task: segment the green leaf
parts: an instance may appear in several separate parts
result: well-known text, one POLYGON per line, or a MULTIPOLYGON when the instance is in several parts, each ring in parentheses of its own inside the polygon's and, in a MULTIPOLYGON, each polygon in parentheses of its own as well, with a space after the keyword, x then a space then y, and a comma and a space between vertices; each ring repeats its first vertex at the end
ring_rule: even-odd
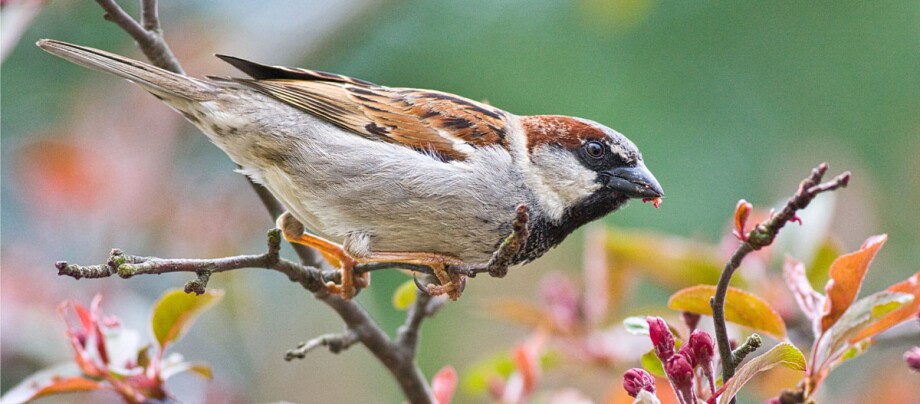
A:
POLYGON ((415 301, 417 296, 416 291, 417 288, 413 279, 405 282, 396 289, 392 297, 392 303, 395 308, 399 310, 407 310, 415 301))
POLYGON ((623 324, 625 327, 627 332, 634 335, 640 335, 649 336, 650 334, 649 328, 647 320, 643 317, 635 316, 631 316, 623 320, 623 324))
POLYGON ((852 304, 849 308, 826 333, 818 347, 818 353, 817 357, 822 359, 817 363, 822 363, 823 359, 830 358, 837 355, 839 350, 848 348, 848 340, 873 323, 887 314, 913 301, 913 295, 905 293, 886 291, 881 291, 861 299, 852 304))
POLYGON ((889 328, 916 317, 916 313, 920 310, 920 271, 906 280, 891 286, 885 291, 911 294, 915 298, 908 304, 906 304, 897 310, 887 314, 849 339, 851 343, 866 339, 885 331, 889 328))
POLYGON ((42 370, 31 375, 5 393, 0 400, 1 404, 15 404, 28 402, 41 397, 57 394, 97 390, 107 386, 96 381, 83 377, 79 368, 73 363, 63 363, 42 370))
POLYGON ((151 323, 153 332, 161 351, 164 351, 169 344, 178 340, 200 315, 221 300, 224 294, 221 290, 209 290, 200 295, 189 294, 180 289, 174 289, 165 293, 155 304, 152 312, 151 323))
POLYGON ((751 360, 738 368, 735 375, 724 386, 724 391, 720 397, 718 403, 723 404, 728 403, 746 383, 752 379, 757 373, 768 370, 778 365, 794 370, 804 371, 806 367, 806 363, 804 355, 792 344, 786 342, 782 342, 765 353, 751 360))
MULTIPOLYGON (((725 303, 725 316, 727 321, 763 332, 781 340, 785 339, 786 335, 785 325, 781 317, 766 301, 755 295, 737 288, 729 287, 725 303)), ((668 307, 675 310, 683 311, 712 316, 712 310, 709 303, 711 297, 715 295, 716 287, 711 285, 699 285, 681 290, 672 295, 668 303, 668 307)))
POLYGON ((641 356, 640 360, 643 368, 651 374, 657 377, 666 378, 666 374, 664 370, 663 365, 657 356, 654 349, 653 349, 641 356))

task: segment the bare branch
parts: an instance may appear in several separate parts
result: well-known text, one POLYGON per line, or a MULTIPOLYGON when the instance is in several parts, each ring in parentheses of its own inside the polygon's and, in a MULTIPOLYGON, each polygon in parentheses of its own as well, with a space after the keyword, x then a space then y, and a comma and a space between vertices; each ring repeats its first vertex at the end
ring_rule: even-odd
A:
POLYGON ((351 330, 341 334, 326 334, 312 339, 306 342, 299 344, 297 348, 286 352, 284 358, 287 362, 296 359, 302 359, 306 357, 306 354, 318 347, 323 346, 328 347, 329 351, 336 354, 347 349, 352 345, 358 341, 358 334, 351 330))
POLYGON ((69 264, 65 261, 59 261, 55 265, 60 275, 72 277, 76 279, 109 277, 116 274, 125 279, 138 275, 161 274, 176 272, 195 272, 198 278, 185 285, 187 292, 203 293, 211 274, 243 268, 264 268, 271 269, 284 273, 293 281, 300 283, 307 289, 314 292, 324 289, 326 281, 334 281, 337 275, 334 271, 322 270, 311 267, 307 267, 279 257, 281 235, 279 229, 273 229, 268 232, 268 251, 258 255, 243 255, 212 259, 168 259, 128 255, 118 249, 113 249, 105 264, 85 266, 69 264))
POLYGON ((828 168, 828 163, 821 163, 818 167, 814 168, 809 176, 801 182, 797 191, 786 203, 781 211, 764 222, 757 225, 746 235, 746 239, 737 248, 723 269, 717 287, 715 296, 709 301, 712 308, 716 338, 722 363, 722 379, 727 382, 734 374, 735 370, 742 359, 733 353, 729 344, 725 319, 724 306, 730 280, 742 261, 748 254, 771 244, 779 232, 787 222, 798 220, 796 212, 807 207, 810 203, 819 193, 836 190, 841 187, 846 187, 850 177, 850 173, 846 172, 825 183, 820 183, 828 168))
POLYGON ((158 16, 158 7, 157 0, 142 0, 141 23, 144 29, 150 32, 161 33, 161 29, 158 16))
POLYGON ((434 297, 421 290, 416 290, 416 300, 413 305, 409 308, 405 322, 398 330, 396 340, 396 344, 404 351, 410 353, 414 356, 416 351, 420 327, 423 319, 434 315, 437 311, 446 301, 446 296, 444 295, 434 297))
POLYGON ((154 65, 184 75, 183 69, 162 36, 162 32, 158 22, 155 0, 143 0, 142 7, 145 22, 143 26, 129 15, 113 0, 95 0, 105 12, 104 18, 116 24, 131 36, 137 43, 138 47, 154 65))

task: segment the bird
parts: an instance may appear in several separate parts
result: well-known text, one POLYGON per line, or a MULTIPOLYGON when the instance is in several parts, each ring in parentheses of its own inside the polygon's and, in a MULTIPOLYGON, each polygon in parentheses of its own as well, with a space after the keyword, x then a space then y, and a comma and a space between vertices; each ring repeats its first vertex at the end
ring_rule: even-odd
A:
POLYGON ((451 266, 487 262, 511 235, 516 216, 525 208, 527 235, 509 260, 512 265, 529 263, 560 243, 576 229, 621 208, 632 198, 659 203, 664 192, 635 144, 623 134, 592 120, 560 115, 518 115, 458 95, 432 90, 383 86, 342 75, 313 70, 260 64, 231 56, 215 55, 250 77, 193 77, 175 73, 142 62, 94 48, 44 38, 36 43, 41 49, 71 62, 132 81, 184 116, 240 167, 238 171, 269 190, 287 210, 275 222, 287 240, 318 250, 332 266, 341 271, 341 281, 326 284, 328 291, 348 300, 369 284, 369 274, 354 275, 355 265, 371 263, 420 265, 432 268, 439 285, 429 285, 432 294, 446 294, 455 301, 462 290, 462 278, 449 272, 451 266))

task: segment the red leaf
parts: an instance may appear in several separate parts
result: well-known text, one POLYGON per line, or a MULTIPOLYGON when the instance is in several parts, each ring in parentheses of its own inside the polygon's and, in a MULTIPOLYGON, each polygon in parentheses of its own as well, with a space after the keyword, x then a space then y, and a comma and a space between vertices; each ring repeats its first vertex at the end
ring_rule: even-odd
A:
POLYGON ((915 317, 920 309, 920 271, 906 280, 897 284, 893 285, 886 289, 888 291, 912 294, 914 297, 913 301, 886 315, 874 323, 865 328, 848 341, 854 343, 881 333, 889 328, 915 317))
POLYGON ((453 367, 448 365, 441 369, 432 379, 432 388, 436 404, 449 404, 451 401, 457 385, 458 377, 457 373, 453 367))
POLYGON ((827 297, 822 314, 821 323, 821 331, 825 331, 834 325, 856 298, 868 268, 878 251, 887 239, 887 235, 871 236, 858 251, 838 257, 831 265, 829 273, 831 278, 825 287, 827 297))

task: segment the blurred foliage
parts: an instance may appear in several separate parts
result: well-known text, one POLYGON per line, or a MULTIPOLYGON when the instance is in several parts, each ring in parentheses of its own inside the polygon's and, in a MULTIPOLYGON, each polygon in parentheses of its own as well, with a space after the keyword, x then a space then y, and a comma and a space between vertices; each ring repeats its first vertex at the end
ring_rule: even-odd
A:
MULTIPOLYGON (((595 119, 626 134, 638 144, 667 194, 661 209, 635 205, 604 220, 619 226, 610 238, 635 247, 650 229, 685 237, 687 245, 708 244, 671 272, 655 262, 676 250, 662 247, 656 256, 641 255, 648 265, 608 275, 607 300, 586 310, 630 315, 662 309, 669 292, 713 278, 721 249, 710 242, 724 234, 734 202, 743 197, 763 207, 788 194, 790 186, 820 160, 855 173, 850 187, 838 196, 835 221, 803 217, 804 227, 783 230, 791 235, 823 221, 837 238, 807 236, 790 243, 791 249, 810 241, 828 248, 804 257, 812 285, 824 285, 823 275, 840 248, 859 244, 865 234, 889 233, 890 241, 866 284, 877 291, 914 273, 920 258, 920 209, 920 149, 920 8, 909 0, 788 2, 666 2, 653 0, 361 1, 334 2, 279 0, 228 3, 209 0, 161 3, 164 29, 185 67, 196 75, 233 73, 209 55, 223 53, 343 73, 387 85, 432 88, 484 100, 518 114, 555 113, 595 119), (664 282, 639 281, 634 275, 646 270, 664 282)), ((225 156, 154 99, 124 84, 51 58, 31 45, 39 38, 54 38, 137 56, 129 38, 103 19, 94 1, 49 2, 2 65, 1 157, 3 391, 64 352, 44 325, 62 296, 87 299, 100 290, 119 302, 119 316, 138 325, 160 292, 187 280, 173 275, 138 281, 74 281, 55 277, 53 260, 94 261, 116 246, 160 256, 214 256, 262 250, 264 229, 272 223, 225 156)), ((229 292, 212 320, 205 319, 195 328, 228 337, 220 346, 193 332, 183 340, 214 365, 216 391, 198 392, 200 400, 240 388, 248 400, 283 400, 309 393, 318 401, 398 400, 399 394, 368 354, 354 350, 338 356, 318 353, 302 363, 281 363, 283 350, 308 337, 340 329, 340 320, 284 279, 253 270, 211 280, 229 292), (366 392, 324 390, 344 371, 375 386, 366 392)), ((528 330, 494 322, 485 302, 500 297, 528 298, 548 269, 576 273, 579 232, 550 255, 499 280, 481 278, 470 282, 465 296, 426 324, 420 363, 429 376, 449 363, 462 370, 496 350, 495 342, 522 338, 528 330), (463 344, 457 344, 458 327, 463 329, 463 344)), ((407 279, 401 273, 374 273, 374 287, 359 297, 389 331, 399 326, 404 314, 392 307, 393 291, 407 279)), ((855 365, 834 372, 825 399, 837 402, 859 396, 873 381, 858 378, 855 365)), ((576 373, 588 392, 605 392, 616 372, 576 373)), ((784 316, 790 302, 761 294, 784 316)), ((742 268, 758 283, 770 266, 742 268)), ((606 325, 618 319, 589 317, 606 325)), ((132 12, 137 2, 122 2, 132 12)))

